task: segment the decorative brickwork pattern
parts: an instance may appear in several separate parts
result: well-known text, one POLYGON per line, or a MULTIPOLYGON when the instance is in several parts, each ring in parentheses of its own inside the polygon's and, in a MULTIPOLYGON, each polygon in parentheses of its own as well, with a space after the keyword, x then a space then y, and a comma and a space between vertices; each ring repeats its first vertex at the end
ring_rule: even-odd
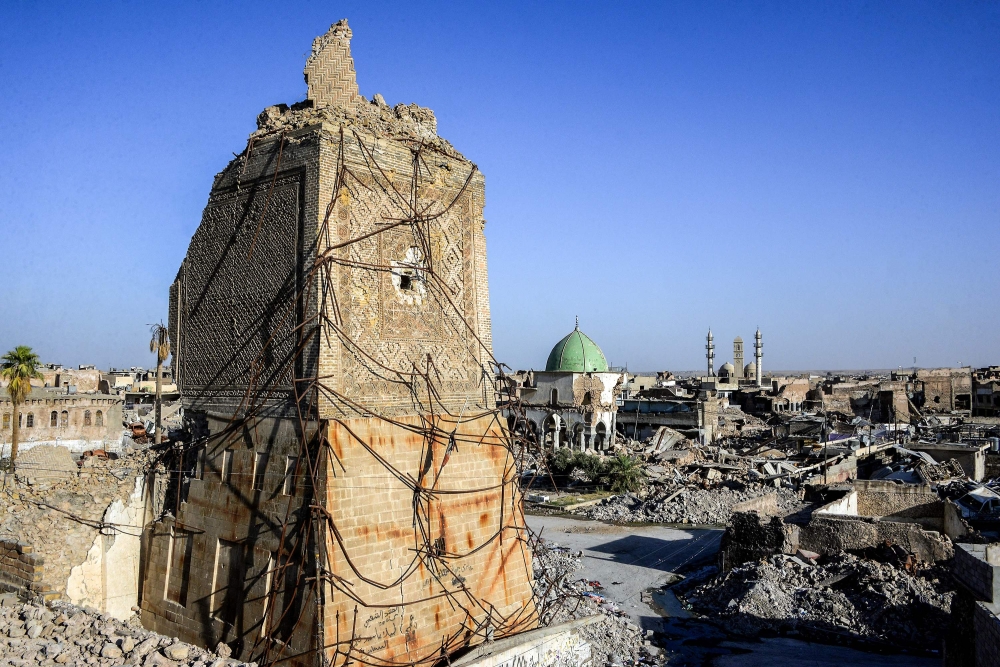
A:
POLYGON ((315 107, 340 106, 353 103, 359 96, 355 70, 350 48, 352 32, 344 19, 332 25, 326 34, 315 39, 312 46, 312 53, 306 64, 304 73, 308 89, 308 99, 312 101, 315 107))

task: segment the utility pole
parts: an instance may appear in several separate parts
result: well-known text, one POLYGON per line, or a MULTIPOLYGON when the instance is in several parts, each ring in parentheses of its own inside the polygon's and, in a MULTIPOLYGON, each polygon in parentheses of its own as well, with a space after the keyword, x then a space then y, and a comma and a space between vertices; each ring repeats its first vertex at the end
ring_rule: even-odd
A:
POLYGON ((826 413, 824 411, 824 418, 823 425, 821 429, 821 439, 823 443, 824 451, 824 485, 828 485, 828 440, 827 417, 826 413))

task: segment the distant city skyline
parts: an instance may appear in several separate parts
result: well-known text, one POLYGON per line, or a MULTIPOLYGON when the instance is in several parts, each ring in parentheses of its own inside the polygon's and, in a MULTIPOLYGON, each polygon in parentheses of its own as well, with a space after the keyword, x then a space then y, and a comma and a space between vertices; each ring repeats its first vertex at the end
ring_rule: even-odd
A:
POLYGON ((239 151, 264 107, 303 99, 302 69, 313 38, 343 16, 350 20, 360 93, 433 108, 441 135, 479 166, 486 178, 486 228, 495 357, 514 368, 543 368, 550 348, 573 328, 575 315, 612 364, 642 370, 696 370, 704 367, 704 336, 710 326, 716 338, 716 367, 731 359, 734 336, 749 341, 758 326, 764 337, 764 369, 882 369, 968 365, 1000 364, 1000 276, 990 264, 1000 240, 1000 7, 995 3, 839 3, 832 5, 725 3, 430 5, 304 4, 274 13, 272 5, 251 1, 234 7, 190 2, 166 6, 111 3, 7 4, 0 8, 0 123, 0 232, 5 280, 0 291, 0 351, 30 344, 47 363, 150 367, 149 324, 167 319, 167 291, 194 231, 215 175, 239 151))

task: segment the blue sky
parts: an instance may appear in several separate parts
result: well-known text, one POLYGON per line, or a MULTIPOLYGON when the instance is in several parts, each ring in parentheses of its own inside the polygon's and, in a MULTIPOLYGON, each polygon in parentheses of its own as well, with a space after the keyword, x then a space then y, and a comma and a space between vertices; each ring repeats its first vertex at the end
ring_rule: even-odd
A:
POLYGON ((302 69, 312 38, 345 16, 354 30, 353 50, 361 94, 434 108, 440 133, 480 166, 487 178, 487 231, 495 353, 516 369, 543 365, 549 348, 572 328, 575 314, 613 363, 636 369, 691 369, 703 366, 703 333, 713 327, 721 363, 731 357, 730 339, 763 329, 766 369, 858 368, 1000 363, 1000 2, 676 3, 104 3, 6 2, 0 13, 0 349, 28 343, 50 362, 149 366, 147 324, 166 317, 166 293, 197 224, 214 175, 241 149, 263 107, 304 98, 302 69))

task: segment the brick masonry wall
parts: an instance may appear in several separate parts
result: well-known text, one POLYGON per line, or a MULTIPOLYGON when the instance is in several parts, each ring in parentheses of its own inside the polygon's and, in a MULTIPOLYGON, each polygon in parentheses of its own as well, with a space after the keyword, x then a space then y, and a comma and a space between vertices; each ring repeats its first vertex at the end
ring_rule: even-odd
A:
MULTIPOLYGON (((513 483, 500 484, 514 464, 502 441, 501 425, 485 416, 458 427, 458 446, 445 465, 446 438, 427 447, 422 437, 410 430, 375 419, 359 419, 330 424, 332 456, 328 462, 326 500, 332 528, 327 535, 328 567, 333 576, 324 613, 326 643, 347 641, 356 627, 353 646, 384 661, 416 661, 439 653, 443 642, 449 650, 483 641, 487 622, 498 637, 536 626, 532 599, 531 555, 519 537, 524 529, 521 501, 513 483), (421 487, 434 490, 417 496, 397 475, 420 482, 421 487), (378 459, 391 462, 392 472, 378 459)), ((335 665, 346 664, 344 645, 341 652, 330 648, 327 658, 335 665)), ((400 418, 402 423, 420 426, 420 418, 400 418)), ((443 422, 438 425, 447 433, 455 428, 455 423, 443 422)))
POLYGON ((42 595, 47 597, 51 595, 51 587, 43 582, 44 568, 44 560, 41 556, 34 554, 31 545, 9 540, 0 540, 0 590, 31 595, 42 595))
POLYGON ((976 667, 991 667, 1000 664, 1000 619, 981 602, 976 604, 974 616, 976 667))

